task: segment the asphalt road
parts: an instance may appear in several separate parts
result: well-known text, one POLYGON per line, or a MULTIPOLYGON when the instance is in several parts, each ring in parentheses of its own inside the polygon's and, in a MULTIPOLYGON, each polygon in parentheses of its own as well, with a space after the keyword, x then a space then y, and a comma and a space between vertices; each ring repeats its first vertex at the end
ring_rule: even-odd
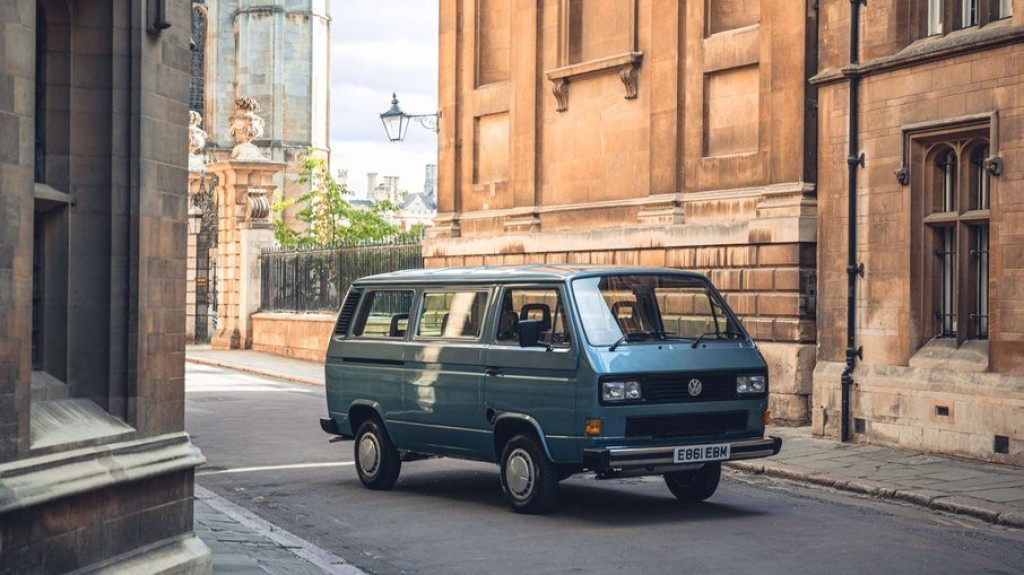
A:
POLYGON ((224 369, 188 364, 186 378, 186 427, 209 461, 197 471, 197 482, 270 522, 345 559, 368 572, 378 574, 411 573, 691 573, 966 574, 1024 573, 1024 532, 892 503, 852 496, 828 490, 727 472, 716 495, 704 504, 688 506, 678 503, 659 478, 601 481, 582 475, 561 483, 559 511, 547 516, 523 516, 510 511, 500 493, 496 465, 444 459, 407 463, 395 488, 385 493, 363 489, 352 465, 352 441, 329 444, 317 421, 326 413, 322 388, 283 382, 224 369))

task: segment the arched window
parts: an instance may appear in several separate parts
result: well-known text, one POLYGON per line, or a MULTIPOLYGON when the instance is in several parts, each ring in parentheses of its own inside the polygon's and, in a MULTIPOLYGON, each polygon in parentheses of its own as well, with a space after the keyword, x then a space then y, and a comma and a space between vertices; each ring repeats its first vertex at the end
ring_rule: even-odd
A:
POLYGON ((926 200, 924 212, 926 264, 925 293, 928 307, 934 320, 931 336, 953 338, 962 341, 968 339, 987 339, 989 322, 989 217, 990 175, 984 168, 984 160, 989 154, 988 142, 976 132, 949 135, 932 145, 929 154, 930 175, 924 179, 926 200))
POLYGON ((986 145, 978 145, 971 154, 970 167, 970 174, 969 174, 971 185, 969 190, 970 196, 969 210, 985 210, 989 209, 989 200, 990 174, 984 168, 984 161, 989 155, 989 147, 986 145))

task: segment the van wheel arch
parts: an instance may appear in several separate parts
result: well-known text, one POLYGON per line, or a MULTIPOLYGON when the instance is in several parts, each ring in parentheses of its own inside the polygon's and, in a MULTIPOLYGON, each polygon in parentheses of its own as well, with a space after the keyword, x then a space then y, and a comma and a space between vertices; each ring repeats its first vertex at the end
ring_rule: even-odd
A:
POLYGON ((383 419, 377 409, 369 405, 361 404, 351 405, 349 412, 349 423, 354 436, 362 424, 369 420, 374 419, 378 420, 383 426, 383 419))
POLYGON ((513 416, 505 416, 497 420, 494 425, 493 434, 495 453, 495 461, 499 462, 504 451, 506 445, 511 439, 517 435, 524 434, 532 435, 537 441, 543 449, 550 460, 550 453, 542 434, 535 424, 527 419, 513 416))

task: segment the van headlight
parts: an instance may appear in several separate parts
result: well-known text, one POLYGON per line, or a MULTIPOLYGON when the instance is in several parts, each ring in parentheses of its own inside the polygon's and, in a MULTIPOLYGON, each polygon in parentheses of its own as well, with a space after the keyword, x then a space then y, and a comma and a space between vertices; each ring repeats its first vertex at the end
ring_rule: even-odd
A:
POLYGON ((737 377, 736 386, 736 390, 738 394, 760 394, 765 392, 766 388, 766 377, 763 375, 746 375, 737 377))
POLYGON ((608 402, 636 401, 642 399, 642 392, 640 382, 635 380, 627 380, 625 381, 604 381, 601 385, 601 395, 602 401, 608 402))

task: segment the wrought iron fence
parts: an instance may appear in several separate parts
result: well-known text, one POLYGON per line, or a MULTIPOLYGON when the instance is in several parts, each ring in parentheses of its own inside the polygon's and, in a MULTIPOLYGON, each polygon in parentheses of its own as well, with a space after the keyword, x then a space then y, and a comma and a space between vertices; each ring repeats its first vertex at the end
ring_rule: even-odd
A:
POLYGON ((275 248, 263 250, 260 257, 261 283, 261 310, 298 312, 337 311, 340 307, 342 298, 353 281, 364 276, 406 269, 423 268, 422 246, 419 239, 401 239, 341 246, 291 249, 275 248))

